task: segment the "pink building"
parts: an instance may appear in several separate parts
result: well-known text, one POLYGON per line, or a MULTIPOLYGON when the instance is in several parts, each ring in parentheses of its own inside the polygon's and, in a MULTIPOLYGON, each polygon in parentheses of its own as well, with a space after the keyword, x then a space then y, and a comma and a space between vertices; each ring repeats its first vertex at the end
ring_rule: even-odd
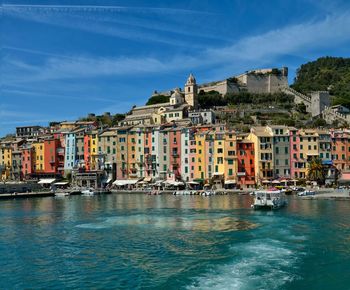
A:
POLYGON ((169 137, 170 155, 170 171, 175 179, 175 180, 180 179, 181 179, 181 129, 177 128, 173 128, 169 133, 169 137))

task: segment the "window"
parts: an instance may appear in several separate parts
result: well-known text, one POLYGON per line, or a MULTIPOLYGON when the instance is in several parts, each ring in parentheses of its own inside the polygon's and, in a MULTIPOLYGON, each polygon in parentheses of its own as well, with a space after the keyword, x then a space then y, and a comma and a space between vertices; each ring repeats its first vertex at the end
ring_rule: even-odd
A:
POLYGON ((229 165, 233 165, 234 163, 232 159, 229 159, 228 162, 229 165))
POLYGON ((234 175, 233 174, 233 169, 229 169, 228 174, 230 176, 234 175))

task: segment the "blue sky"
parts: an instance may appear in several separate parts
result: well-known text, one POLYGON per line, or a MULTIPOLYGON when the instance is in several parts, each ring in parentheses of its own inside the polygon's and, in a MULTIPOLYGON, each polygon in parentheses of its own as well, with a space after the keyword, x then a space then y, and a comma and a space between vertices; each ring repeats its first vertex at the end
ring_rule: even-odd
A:
POLYGON ((296 68, 301 64, 325 55, 350 57, 350 1, 297 0, 271 1, 252 0, 192 1, 135 1, 95 1, 3 1, 1 6, 0 39, 1 51, 0 82, 0 136, 14 131, 17 125, 45 125, 50 121, 73 120, 90 112, 98 114, 108 111, 112 113, 128 111, 132 105, 143 105, 154 90, 164 90, 183 86, 189 73, 193 72, 199 83, 221 79, 256 68, 289 66, 290 72, 290 83, 292 83, 296 68))

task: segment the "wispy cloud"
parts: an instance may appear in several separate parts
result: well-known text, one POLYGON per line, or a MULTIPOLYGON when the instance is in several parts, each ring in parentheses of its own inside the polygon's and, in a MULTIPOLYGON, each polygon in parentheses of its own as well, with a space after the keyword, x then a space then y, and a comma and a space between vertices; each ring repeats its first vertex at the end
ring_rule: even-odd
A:
MULTIPOLYGON (((213 49, 202 50, 191 56, 177 55, 167 59, 163 59, 152 57, 141 57, 95 58, 76 56, 78 57, 63 58, 55 56, 49 56, 43 65, 37 66, 12 58, 4 59, 5 64, 23 72, 23 81, 33 81, 72 78, 87 78, 99 76, 118 76, 168 72, 200 69, 206 67, 221 67, 223 74, 236 72, 240 69, 256 67, 272 63, 283 55, 289 55, 304 56, 319 49, 332 47, 350 41, 350 13, 346 10, 343 14, 329 15, 322 20, 288 26, 267 32, 260 35, 244 38, 229 46, 213 49)), ((5 78, 9 81, 18 81, 18 75, 14 76, 9 75, 5 78)))
MULTIPOLYGON (((206 20, 210 14, 212 18, 214 16, 209 12, 182 9, 138 7, 77 5, 27 5, 3 4, 3 14, 15 17, 42 23, 61 26, 73 29, 78 29, 90 32, 139 41, 154 41, 166 44, 180 46, 186 46, 191 37, 226 40, 209 32, 204 33, 199 24, 195 24, 192 18, 206 20), (187 36, 189 39, 183 39, 178 36, 187 36)), ((193 47, 199 47, 199 43, 193 42, 193 47)))

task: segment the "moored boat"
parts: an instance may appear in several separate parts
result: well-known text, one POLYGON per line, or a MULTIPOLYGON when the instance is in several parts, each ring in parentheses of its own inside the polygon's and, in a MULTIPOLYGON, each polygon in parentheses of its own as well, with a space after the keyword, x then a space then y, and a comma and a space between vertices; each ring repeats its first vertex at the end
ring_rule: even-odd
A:
POLYGON ((86 196, 90 196, 102 194, 107 194, 111 193, 111 191, 107 189, 99 189, 87 188, 89 189, 82 190, 81 193, 86 196))
POLYGON ((71 194, 69 192, 61 191, 56 191, 55 194, 56 197, 63 197, 68 196, 71 194))
POLYGON ((317 193, 315 191, 309 190, 305 190, 305 191, 300 192, 299 191, 298 196, 313 196, 317 193))
POLYGON ((285 197, 284 193, 279 190, 265 190, 267 191, 261 190, 263 191, 256 191, 255 194, 254 201, 252 205, 253 209, 277 209, 287 205, 287 201, 285 197))

